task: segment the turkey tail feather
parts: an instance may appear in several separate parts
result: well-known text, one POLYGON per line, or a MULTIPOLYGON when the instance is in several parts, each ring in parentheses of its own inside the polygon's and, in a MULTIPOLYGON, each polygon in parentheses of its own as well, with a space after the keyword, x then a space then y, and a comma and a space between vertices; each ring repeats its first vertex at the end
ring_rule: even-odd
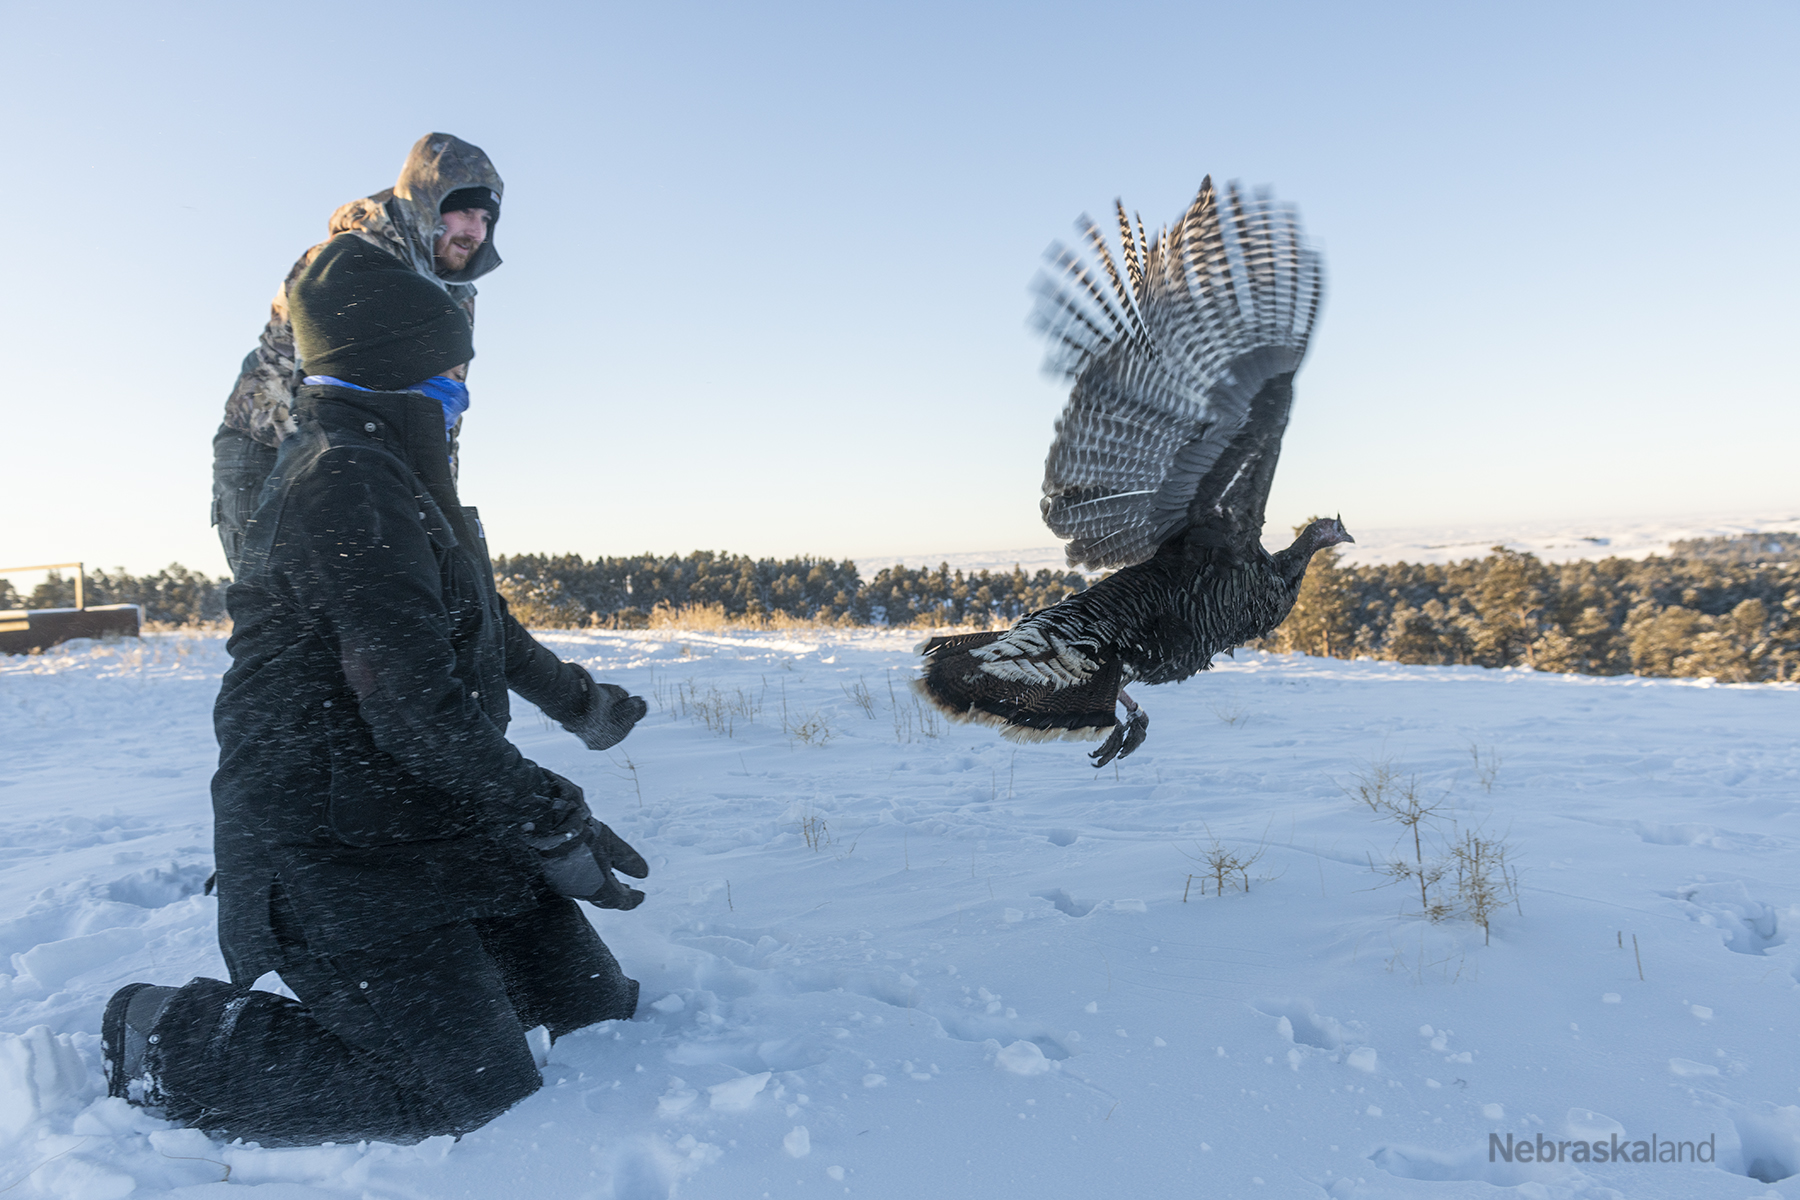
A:
POLYGON ((1009 740, 1098 740, 1117 723, 1114 714, 1121 674, 1118 663, 1107 664, 1087 678, 1054 671, 1007 670, 1005 658, 980 652, 1009 637, 1012 631, 935 636, 918 648, 926 660, 924 673, 912 682, 917 691, 953 720, 998 726, 1009 740))
MULTIPOLYGON (((1140 305, 1145 294, 1143 265, 1140 260, 1137 242, 1134 238, 1131 223, 1121 202, 1116 201, 1115 205, 1125 263, 1131 285, 1132 296, 1140 305)), ((1146 250, 1149 243, 1144 242, 1146 250)))

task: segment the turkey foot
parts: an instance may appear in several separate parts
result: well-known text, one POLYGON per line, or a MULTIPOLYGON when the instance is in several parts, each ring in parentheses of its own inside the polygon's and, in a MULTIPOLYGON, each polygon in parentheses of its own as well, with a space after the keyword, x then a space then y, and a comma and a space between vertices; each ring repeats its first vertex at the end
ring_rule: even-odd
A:
POLYGON ((1117 723, 1111 733, 1098 749, 1089 755, 1096 770, 1114 759, 1129 756, 1147 737, 1148 719, 1147 714, 1122 688, 1119 693, 1119 701, 1125 707, 1127 715, 1125 720, 1117 723))

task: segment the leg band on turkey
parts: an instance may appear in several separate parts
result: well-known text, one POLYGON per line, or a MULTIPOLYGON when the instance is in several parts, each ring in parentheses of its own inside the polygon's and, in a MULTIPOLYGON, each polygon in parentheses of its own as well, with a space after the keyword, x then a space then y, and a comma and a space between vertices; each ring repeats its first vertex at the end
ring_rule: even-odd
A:
POLYGON ((1048 367, 1074 381, 1046 461, 1041 513, 1075 567, 1112 572, 1087 590, 1023 618, 1006 631, 934 637, 918 648, 926 663, 915 685, 952 718, 994 724, 1012 740, 1105 739, 1092 756, 1097 767, 1134 751, 1147 736, 1148 716, 1123 687, 1180 681, 1208 668, 1215 656, 1271 633, 1289 614, 1315 551, 1353 540, 1337 517, 1313 521, 1288 548, 1272 554, 1261 545, 1265 505, 1322 289, 1321 257, 1303 239, 1296 212, 1261 191, 1248 196, 1233 182, 1221 197, 1208 178, 1176 225, 1151 237, 1117 205, 1121 245, 1118 259, 1091 218, 1078 221, 1086 253, 1052 246, 1053 275, 1040 278, 1035 320, 1051 344, 1048 367))

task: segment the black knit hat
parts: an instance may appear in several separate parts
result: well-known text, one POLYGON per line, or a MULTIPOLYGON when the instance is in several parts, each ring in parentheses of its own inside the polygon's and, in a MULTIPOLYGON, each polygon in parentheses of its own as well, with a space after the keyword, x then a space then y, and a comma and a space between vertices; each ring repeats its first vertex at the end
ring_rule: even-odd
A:
POLYGON ((297 349, 306 374, 331 376, 362 387, 386 391, 404 389, 474 358, 470 321, 445 290, 385 252, 348 233, 335 237, 288 287, 287 298, 297 349))
POLYGON ((498 194, 490 188, 483 186, 473 186, 458 189, 447 194, 439 206, 439 213, 444 213, 479 208, 488 211, 491 223, 499 220, 500 202, 498 194))

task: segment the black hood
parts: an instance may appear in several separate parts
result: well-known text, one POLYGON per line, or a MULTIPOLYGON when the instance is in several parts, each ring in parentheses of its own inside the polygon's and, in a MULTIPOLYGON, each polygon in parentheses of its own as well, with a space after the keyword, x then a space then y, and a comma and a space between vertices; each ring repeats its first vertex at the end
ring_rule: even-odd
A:
POLYGON ((468 284, 497 268, 502 261, 496 250, 494 232, 498 222, 499 200, 503 199, 504 184, 487 155, 481 149, 452 135, 434 132, 424 136, 413 146, 386 205, 403 233, 414 261, 410 265, 424 274, 434 274, 434 248, 440 223, 439 206, 447 195, 462 188, 481 187, 490 190, 496 198, 496 209, 488 236, 462 270, 438 277, 448 283, 468 284))

